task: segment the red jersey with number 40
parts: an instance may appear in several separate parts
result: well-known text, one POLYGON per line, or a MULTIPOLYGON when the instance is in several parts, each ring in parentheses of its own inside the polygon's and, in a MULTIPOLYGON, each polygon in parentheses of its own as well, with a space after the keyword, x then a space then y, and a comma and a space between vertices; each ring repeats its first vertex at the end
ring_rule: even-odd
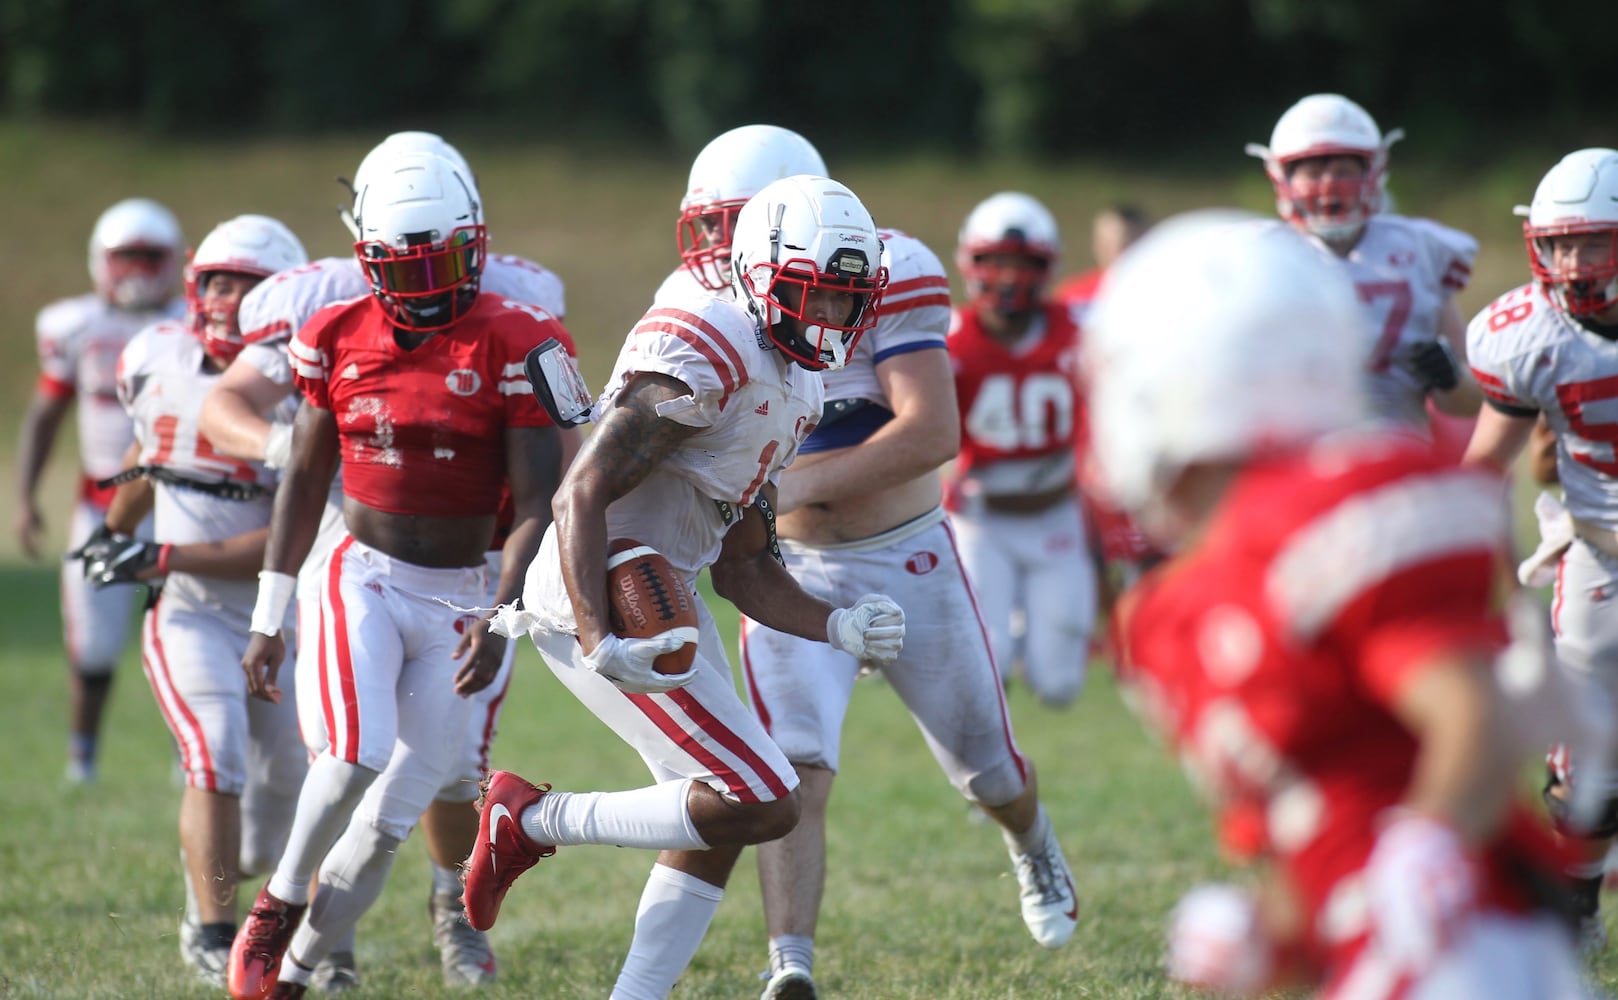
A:
MULTIPOLYGON (((1356 435, 1320 442, 1310 451, 1253 465, 1236 480, 1201 540, 1144 578, 1123 623, 1124 673, 1139 691, 1149 719, 1169 737, 1217 805, 1224 845, 1232 855, 1271 857, 1305 906, 1317 956, 1333 964, 1362 943, 1366 929, 1359 879, 1384 812, 1404 799, 1419 747, 1391 708, 1402 690, 1436 655, 1458 647, 1493 652, 1505 635, 1492 601, 1498 545, 1508 530, 1507 515, 1495 476, 1441 464, 1422 443, 1397 435, 1356 435)), ((1517 910, 1526 900, 1505 872, 1509 859, 1539 864, 1547 847, 1533 823, 1519 815, 1485 852, 1484 904, 1517 910)))
POLYGON ((1074 370, 1078 346, 1078 330, 1066 305, 1046 303, 1039 322, 1020 344, 1006 345, 986 333, 974 309, 956 308, 948 341, 962 423, 962 441, 955 474, 975 480, 983 495, 1043 493, 1072 482, 1076 413, 1074 370))
POLYGON ((1467 335, 1468 361, 1490 404, 1508 414, 1529 417, 1543 411, 1557 438, 1556 459, 1565 505, 1573 517, 1618 530, 1618 344, 1589 330, 1552 305, 1536 282, 1519 287, 1495 300, 1471 321, 1467 335))
POLYGON ((524 370, 524 357, 532 347, 553 336, 573 352, 572 338, 557 320, 540 308, 484 292, 461 320, 410 351, 398 346, 391 322, 373 297, 333 304, 312 316, 288 345, 295 381, 309 404, 333 412, 340 435, 345 495, 380 511, 430 516, 461 517, 496 514, 506 473, 504 429, 550 425, 550 419, 534 398, 524 370))

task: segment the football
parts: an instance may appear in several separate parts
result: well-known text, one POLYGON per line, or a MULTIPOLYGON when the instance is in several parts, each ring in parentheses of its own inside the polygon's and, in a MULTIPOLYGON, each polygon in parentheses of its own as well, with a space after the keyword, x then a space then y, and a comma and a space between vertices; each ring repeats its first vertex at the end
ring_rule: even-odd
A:
POLYGON ((651 547, 631 539, 617 539, 610 543, 607 570, 609 624, 615 635, 627 638, 653 638, 674 629, 689 628, 691 638, 677 651, 659 656, 652 666, 661 674, 680 674, 690 669, 697 650, 696 633, 698 622, 693 595, 668 559, 651 547))

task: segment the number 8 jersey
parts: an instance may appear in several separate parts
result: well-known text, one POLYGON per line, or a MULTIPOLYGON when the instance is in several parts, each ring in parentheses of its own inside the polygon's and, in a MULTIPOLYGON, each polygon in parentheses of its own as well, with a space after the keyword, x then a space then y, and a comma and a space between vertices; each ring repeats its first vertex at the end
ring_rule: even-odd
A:
POLYGON ((1467 335, 1468 360, 1489 404, 1509 416, 1532 417, 1543 411, 1557 438, 1557 471, 1565 493, 1564 504, 1574 518, 1618 530, 1618 354, 1618 343, 1599 335, 1556 308, 1534 282, 1500 296, 1471 320, 1467 335))

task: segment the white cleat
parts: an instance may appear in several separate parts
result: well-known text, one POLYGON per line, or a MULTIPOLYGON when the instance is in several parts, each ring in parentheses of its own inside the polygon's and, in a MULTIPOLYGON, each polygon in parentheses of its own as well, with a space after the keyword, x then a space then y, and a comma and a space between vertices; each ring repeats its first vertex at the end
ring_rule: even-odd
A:
POLYGON ((809 971, 800 966, 788 965, 771 976, 759 1000, 817 1000, 818 994, 812 977, 809 971))
POLYGON ((475 929, 466 921, 464 903, 459 895, 435 893, 430 897, 429 910, 432 919, 434 941, 440 953, 444 983, 451 987, 474 987, 494 982, 497 974, 497 963, 485 933, 475 929))
POLYGON ((181 957, 194 971, 201 981, 222 990, 226 988, 228 963, 232 940, 222 937, 212 940, 200 925, 184 917, 179 926, 179 946, 181 957))
POLYGON ((1070 870, 1053 830, 1039 850, 1026 854, 1013 853, 1012 858, 1020 889, 1021 912, 1029 932, 1040 945, 1052 949, 1062 947, 1071 937, 1077 925, 1078 902, 1070 870))

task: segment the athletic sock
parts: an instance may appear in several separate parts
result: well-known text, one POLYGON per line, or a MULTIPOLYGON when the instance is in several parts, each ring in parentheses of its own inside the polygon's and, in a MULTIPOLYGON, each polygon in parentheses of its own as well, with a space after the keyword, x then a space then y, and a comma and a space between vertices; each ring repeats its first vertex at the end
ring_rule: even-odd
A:
POLYGON ((724 890, 688 874, 657 863, 652 869, 640 901, 630 950, 611 994, 611 1000, 662 1000, 667 997, 695 954, 724 894, 724 890))
POLYGON ((1008 848, 1013 854, 1024 855, 1035 854, 1044 848, 1051 833, 1051 824, 1043 805, 1038 805, 1035 822, 1025 831, 1017 834, 1002 828, 1002 834, 1008 848))
POLYGON ((450 895, 458 897, 462 892, 462 886, 459 873, 456 869, 440 867, 436 862, 430 862, 432 873, 432 892, 436 895, 450 895))
POLYGON ((699 850, 708 848, 690 817, 687 802, 692 779, 684 779, 626 791, 602 793, 549 793, 523 812, 520 823, 525 833, 537 843, 556 846, 568 846, 589 844, 661 850, 699 850))
POLYGON ((780 935, 769 940, 769 972, 773 976, 789 965, 812 972, 814 957, 814 937, 803 935, 780 935))

